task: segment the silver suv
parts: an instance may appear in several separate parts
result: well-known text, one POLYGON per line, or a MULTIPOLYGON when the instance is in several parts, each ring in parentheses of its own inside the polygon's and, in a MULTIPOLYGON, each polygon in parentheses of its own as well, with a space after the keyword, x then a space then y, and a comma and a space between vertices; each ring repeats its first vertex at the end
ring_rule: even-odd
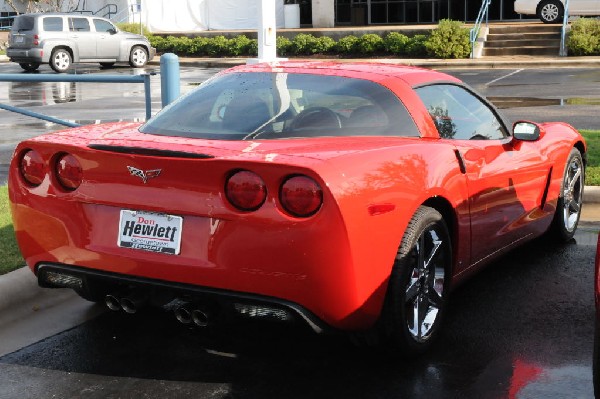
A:
POLYGON ((110 67, 116 62, 128 62, 133 67, 142 67, 155 56, 155 50, 144 36, 121 31, 108 20, 98 17, 59 13, 42 13, 38 14, 24 14, 16 17, 10 31, 7 55, 11 61, 16 62, 26 71, 36 71, 41 64, 49 64, 53 70, 59 73, 67 71, 73 62, 97 62, 106 67, 110 67))

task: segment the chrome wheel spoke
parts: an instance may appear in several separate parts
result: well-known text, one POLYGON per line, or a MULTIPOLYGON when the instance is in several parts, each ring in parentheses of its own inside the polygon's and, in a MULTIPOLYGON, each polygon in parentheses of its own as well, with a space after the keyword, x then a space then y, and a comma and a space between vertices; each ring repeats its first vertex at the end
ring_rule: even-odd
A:
POLYGON ((439 311, 443 305, 443 301, 446 260, 443 248, 444 241, 436 229, 431 227, 420 234, 413 248, 413 262, 405 292, 406 321, 409 332, 416 341, 423 342, 429 338, 431 330, 436 321, 439 311))
POLYGON ((411 281, 406 291, 405 297, 407 302, 412 302, 410 301, 416 300, 415 299, 419 293, 419 283, 418 279, 414 281, 411 281))
POLYGON ((433 286, 429 288, 428 295, 428 299, 431 305, 432 305, 436 308, 440 308, 442 305, 442 298, 440 294, 435 290, 433 286))

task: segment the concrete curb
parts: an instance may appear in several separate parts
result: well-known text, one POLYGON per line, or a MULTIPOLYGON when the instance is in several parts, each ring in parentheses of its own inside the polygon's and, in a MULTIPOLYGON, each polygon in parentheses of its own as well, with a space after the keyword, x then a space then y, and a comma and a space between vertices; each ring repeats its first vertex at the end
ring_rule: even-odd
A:
POLYGON ((584 189, 584 203, 589 204, 596 204, 600 203, 600 187, 598 186, 585 186, 584 189))
POLYGON ((28 267, 23 267, 14 271, 1 276, 0 277, 0 313, 6 309, 14 306, 22 302, 27 301, 41 294, 45 290, 38 286, 36 278, 28 267))

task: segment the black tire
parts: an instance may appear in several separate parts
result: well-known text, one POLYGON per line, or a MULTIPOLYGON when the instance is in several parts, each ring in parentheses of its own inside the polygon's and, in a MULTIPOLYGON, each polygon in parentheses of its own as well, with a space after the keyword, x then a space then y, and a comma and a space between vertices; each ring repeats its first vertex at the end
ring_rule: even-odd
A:
POLYGON ((101 67, 106 68, 110 68, 114 66, 115 62, 100 62, 101 67))
POLYGON ((561 2, 557 0, 546 0, 539 4, 537 11, 537 15, 540 20, 545 23, 552 24, 561 23, 563 18, 564 12, 564 8, 561 2))
POLYGON ((24 70, 28 72, 36 72, 40 65, 39 63, 19 63, 20 67, 24 70))
POLYGON ((447 301, 452 259, 452 245, 446 224, 439 212, 430 207, 420 206, 413 216, 404 234, 393 268, 389 283, 383 318, 384 338, 389 348, 402 355, 411 357, 426 352, 438 335, 447 301))
POLYGON ((58 73, 63 73, 67 71, 70 67, 72 63, 72 59, 71 55, 67 49, 60 48, 53 51, 50 60, 50 65, 53 70, 58 73))
POLYGON ((148 53, 146 49, 141 46, 134 46, 131 50, 129 59, 129 63, 131 67, 138 68, 144 67, 148 61, 148 53))
POLYGON ((573 148, 570 153, 566 163, 554 218, 550 230, 550 234, 559 239, 566 242, 573 238, 581 215, 581 209, 583 201, 583 195, 585 176, 585 170, 582 156, 578 149, 573 148))

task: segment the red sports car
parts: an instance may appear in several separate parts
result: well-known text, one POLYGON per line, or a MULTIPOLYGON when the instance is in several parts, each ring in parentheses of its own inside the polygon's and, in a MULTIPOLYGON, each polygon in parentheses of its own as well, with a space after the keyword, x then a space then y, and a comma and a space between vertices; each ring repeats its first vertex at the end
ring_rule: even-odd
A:
POLYGON ((583 194, 586 145, 579 133, 568 124, 517 122, 511 128, 492 105, 454 77, 434 71, 404 66, 361 63, 288 62, 238 67, 223 71, 168 107, 145 124, 121 123, 82 127, 41 136, 21 143, 15 151, 9 178, 11 206, 17 238, 25 259, 43 287, 71 287, 89 301, 105 301, 110 308, 132 312, 147 303, 173 310, 179 321, 203 326, 235 315, 257 319, 305 322, 316 331, 343 330, 377 336, 385 346, 411 354, 425 350, 438 333, 450 289, 481 266, 518 245, 547 232, 566 240, 572 237, 578 224, 583 194))

